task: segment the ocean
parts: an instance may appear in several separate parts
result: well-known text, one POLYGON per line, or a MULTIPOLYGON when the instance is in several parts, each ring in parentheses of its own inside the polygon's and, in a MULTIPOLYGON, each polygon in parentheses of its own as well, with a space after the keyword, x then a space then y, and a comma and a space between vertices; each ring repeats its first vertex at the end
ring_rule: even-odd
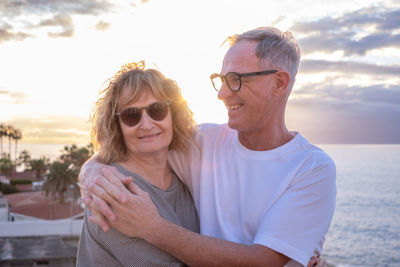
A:
MULTIPOLYGON (((30 153, 32 159, 38 159, 44 156, 50 160, 50 162, 57 160, 60 157, 65 146, 69 146, 72 144, 25 144, 21 143, 23 144, 18 144, 17 149, 17 158, 21 151, 26 150, 30 153)), ((7 154, 11 151, 11 157, 14 161, 15 155, 15 143, 12 143, 11 149, 9 151, 9 145, 8 140, 3 139, 3 152, 7 153, 7 154)), ((17 166, 17 171, 23 171, 24 167, 22 166, 17 166)), ((79 147, 87 146, 85 144, 75 144, 79 147)))
MULTIPOLYGON (((30 154, 33 159, 37 159, 43 156, 50 159, 52 161, 56 160, 61 154, 61 152, 64 148, 66 146, 71 144, 18 144, 18 155, 21 151, 25 150, 29 151, 30 154)), ((2 144, 6 146, 4 146, 3 150, 8 153, 8 141, 7 144, 2 144)), ((12 145, 11 150, 11 155, 14 156, 14 145, 12 145)), ((82 145, 77 145, 80 146, 82 145)))
MULTIPOLYGON (((324 246, 323 257, 331 264, 338 267, 369 266, 400 266, 400 145, 320 145, 335 161, 337 169, 337 190, 338 188, 336 211, 324 246)), ((44 155, 52 160, 56 159, 65 145, 52 145, 20 144, 18 151, 25 149, 29 151, 34 159, 44 155)))
POLYGON ((337 169, 337 187, 338 191, 336 209, 333 220, 324 245, 323 256, 328 262, 340 267, 361 266, 400 266, 400 145, 325 145, 321 147, 334 159, 337 169))

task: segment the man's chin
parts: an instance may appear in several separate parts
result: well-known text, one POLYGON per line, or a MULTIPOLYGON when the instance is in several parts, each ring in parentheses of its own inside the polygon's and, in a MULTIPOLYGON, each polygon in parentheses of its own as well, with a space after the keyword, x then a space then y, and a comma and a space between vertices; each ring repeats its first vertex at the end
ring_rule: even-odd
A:
POLYGON ((228 125, 231 129, 238 130, 240 129, 240 124, 237 120, 229 119, 228 121, 228 125))

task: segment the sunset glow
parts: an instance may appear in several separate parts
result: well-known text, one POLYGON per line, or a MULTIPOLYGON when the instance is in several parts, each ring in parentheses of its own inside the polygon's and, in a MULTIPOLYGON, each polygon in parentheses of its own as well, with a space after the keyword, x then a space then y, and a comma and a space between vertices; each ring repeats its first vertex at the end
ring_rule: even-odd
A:
POLYGON ((398 1, 376 1, 368 0, 350 1, 340 0, 322 4, 317 0, 296 1, 193 1, 165 0, 130 1, 96 1, 51 1, 31 4, 27 1, 20 5, 14 5, 8 1, 0 4, 1 15, 0 22, 0 123, 11 124, 23 131, 22 143, 88 143, 90 125, 88 121, 92 106, 104 84, 123 64, 132 61, 146 60, 147 66, 157 68, 165 74, 178 82, 199 123, 208 122, 224 123, 227 119, 225 107, 218 99, 209 79, 210 73, 219 72, 226 47, 221 45, 227 36, 261 26, 274 26, 283 30, 290 30, 299 42, 302 52, 302 62, 295 87, 288 106, 287 118, 289 129, 300 131, 314 143, 400 143, 400 41, 400 5, 398 1))

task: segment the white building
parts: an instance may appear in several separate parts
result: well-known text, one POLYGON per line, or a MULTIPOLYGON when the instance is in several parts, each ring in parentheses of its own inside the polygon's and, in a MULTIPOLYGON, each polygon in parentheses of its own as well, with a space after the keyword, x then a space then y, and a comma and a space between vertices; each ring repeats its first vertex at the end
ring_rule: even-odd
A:
POLYGON ((9 220, 9 207, 8 200, 5 198, 4 197, 2 193, 0 193, 0 222, 4 222, 9 220))

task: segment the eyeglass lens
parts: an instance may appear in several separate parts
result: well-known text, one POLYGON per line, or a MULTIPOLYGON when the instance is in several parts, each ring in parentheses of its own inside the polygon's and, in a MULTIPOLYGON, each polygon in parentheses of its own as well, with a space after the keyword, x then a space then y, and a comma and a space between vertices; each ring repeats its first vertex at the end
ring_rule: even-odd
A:
POLYGON ((214 75, 211 78, 215 90, 219 91, 221 87, 223 82, 226 81, 227 86, 233 91, 237 91, 240 89, 241 85, 241 80, 239 74, 233 72, 229 72, 226 76, 214 75))
POLYGON ((119 114, 123 123, 130 127, 137 125, 140 121, 142 117, 142 110, 145 110, 148 115, 154 120, 156 121, 160 121, 164 119, 167 115, 168 113, 168 103, 160 102, 156 102, 146 107, 140 108, 131 107, 124 110, 119 114))
POLYGON ((226 83, 228 87, 231 91, 236 92, 240 90, 242 81, 241 79, 242 77, 246 77, 272 74, 278 72, 278 70, 267 70, 263 71, 253 72, 239 74, 239 73, 232 72, 228 72, 225 76, 215 73, 210 76, 213 85, 216 91, 219 92, 223 82, 227 82, 226 83))

